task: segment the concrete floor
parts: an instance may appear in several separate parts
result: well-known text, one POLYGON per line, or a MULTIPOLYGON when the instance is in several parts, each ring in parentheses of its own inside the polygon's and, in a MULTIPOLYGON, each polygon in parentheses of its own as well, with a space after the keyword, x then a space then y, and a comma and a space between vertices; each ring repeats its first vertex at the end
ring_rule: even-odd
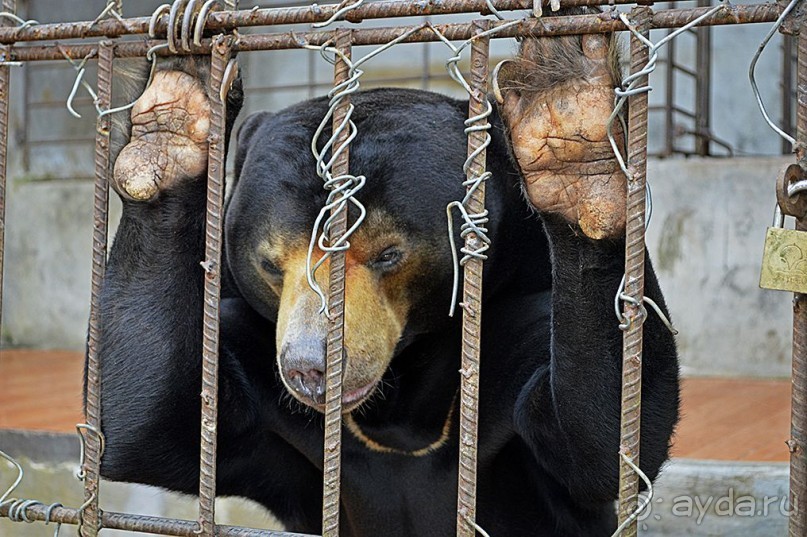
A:
MULTIPOLYGON (((789 453, 784 443, 789 433, 790 405, 790 381, 783 380, 705 378, 686 378, 682 387, 682 418, 675 438, 673 456, 681 458, 767 462, 788 461, 789 453)), ((83 357, 80 353, 63 351, 0 350, 0 429, 22 429, 68 433, 75 433, 75 424, 81 422, 81 400, 83 357)))

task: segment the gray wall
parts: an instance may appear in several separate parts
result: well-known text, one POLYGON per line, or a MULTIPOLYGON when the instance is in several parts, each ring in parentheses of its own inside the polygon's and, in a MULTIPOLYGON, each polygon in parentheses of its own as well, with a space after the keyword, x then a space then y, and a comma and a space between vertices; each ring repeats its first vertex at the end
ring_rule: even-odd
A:
POLYGON ((758 289, 759 271, 766 228, 772 220, 775 202, 774 187, 777 175, 789 159, 782 157, 767 158, 706 159, 651 161, 648 172, 654 200, 652 218, 648 232, 648 245, 679 334, 678 342, 685 374, 774 377, 790 375, 791 294, 758 289))

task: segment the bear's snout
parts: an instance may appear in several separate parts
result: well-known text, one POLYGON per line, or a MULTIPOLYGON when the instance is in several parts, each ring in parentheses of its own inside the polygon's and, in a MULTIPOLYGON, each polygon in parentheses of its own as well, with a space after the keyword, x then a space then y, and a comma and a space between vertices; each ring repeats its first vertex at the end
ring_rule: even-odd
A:
POLYGON ((280 359, 283 369, 284 376, 289 386, 299 397, 309 401, 314 405, 323 405, 325 401, 325 387, 326 353, 324 340, 320 338, 310 337, 296 339, 289 343, 282 349, 280 359))

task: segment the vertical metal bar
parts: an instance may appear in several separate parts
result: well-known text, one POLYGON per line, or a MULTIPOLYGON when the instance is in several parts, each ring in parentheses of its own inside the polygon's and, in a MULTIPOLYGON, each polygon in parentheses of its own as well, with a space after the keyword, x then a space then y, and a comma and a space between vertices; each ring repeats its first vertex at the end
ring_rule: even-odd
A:
POLYGON ((211 112, 209 143, 207 197, 205 241, 205 278, 204 287, 201 416, 201 438, 199 494, 199 532, 206 537, 215 537, 216 460, 217 438, 220 302, 221 276, 222 223, 225 182, 225 140, 226 102, 220 98, 224 73, 231 56, 233 39, 230 35, 220 35, 215 38, 211 54, 210 86, 211 112))
MULTIPOLYGON (((641 402, 643 317, 641 307, 644 293, 645 232, 646 170, 647 148, 648 95, 644 92, 630 97, 629 103, 628 168, 630 172, 627 188, 627 210, 625 264, 625 292, 632 300, 624 303, 624 314, 630 325, 623 333, 622 404, 620 450, 638 466, 639 462, 641 402)), ((620 456, 619 489, 619 507, 618 516, 620 524, 629 518, 636 508, 638 496, 638 475, 620 456)), ((648 49, 637 37, 631 36, 631 74, 640 71, 648 62, 648 49)), ((631 13, 631 18, 643 35, 647 36, 652 11, 645 7, 635 7, 631 13)), ((622 535, 628 537, 636 537, 637 526, 635 521, 623 530, 622 535)))
POLYGON ((22 66, 23 76, 23 102, 22 104, 23 124, 21 128, 22 135, 16 140, 21 149, 22 155, 22 167, 25 173, 31 172, 31 146, 29 142, 30 138, 30 126, 32 122, 31 115, 31 92, 28 88, 32 88, 30 63, 22 66))
MULTIPOLYGON (((422 43, 422 56, 421 89, 428 90, 431 82, 431 43, 422 43)), ((431 23, 431 17, 427 16, 423 16, 421 23, 426 24, 431 23)))
MULTIPOLYGON (((5 199, 7 171, 8 129, 9 122, 8 118, 10 94, 10 65, 0 65, 0 326, 2 326, 3 270, 4 264, 5 211, 5 199)), ((16 12, 16 0, 3 0, 2 5, 3 10, 12 13, 16 12)), ((2 47, 3 56, 7 52, 8 47, 2 47)), ((4 20, 0 25, 6 25, 4 20)))
POLYGON ((307 54, 307 72, 308 84, 307 82, 308 97, 309 99, 315 97, 316 93, 316 59, 315 55, 311 54, 307 54))
MULTIPOLYGON (((461 383, 457 517, 457 537, 472 537, 477 534, 472 524, 476 518, 478 400, 479 386, 483 264, 482 259, 471 257, 464 266, 461 372, 461 383)), ((469 101, 469 118, 482 115, 488 108, 487 93, 489 51, 489 38, 485 36, 474 40, 471 50, 471 77, 470 84, 472 91, 469 101)), ((477 188, 467 187, 474 191, 467 204, 469 214, 483 213, 485 209, 485 185, 483 181, 477 188)), ((468 181, 483 175, 486 170, 486 151, 482 150, 473 159, 466 172, 468 181)), ((467 154, 469 158, 486 143, 487 131, 477 130, 469 133, 467 154)), ((469 233, 465 239, 465 250, 472 251, 479 249, 482 244, 481 239, 474 233, 469 233)), ((488 27, 488 21, 474 21, 475 35, 484 32, 488 27)), ((487 124, 487 117, 475 122, 474 126, 487 124)))
MULTIPOLYGON (((86 367, 86 388, 85 421, 88 426, 84 441, 86 453, 83 471, 86 506, 82 512, 81 537, 95 537, 100 527, 100 515, 98 507, 100 480, 101 444, 101 410, 100 403, 101 379, 98 346, 100 339, 100 326, 98 312, 100 305, 100 296, 106 265, 108 233, 109 178, 110 164, 110 139, 111 119, 108 114, 97 119, 95 154, 95 174, 93 228, 91 300, 86 367)), ((108 109, 111 103, 114 44, 109 41, 103 41, 98 48, 98 105, 103 110, 108 109)))
MULTIPOLYGON (((793 59, 794 38, 786 34, 782 34, 782 80, 780 84, 782 93, 782 119, 781 123, 783 131, 789 133, 794 132, 793 123, 793 96, 794 92, 793 83, 793 59)), ((783 154, 790 154, 792 151, 792 146, 787 140, 782 139, 781 145, 783 154)))
MULTIPOLYGON (((677 40, 673 40, 667 47, 667 56, 665 64, 666 85, 665 92, 665 104, 664 108, 665 116, 665 147, 663 156, 668 157, 673 155, 675 151, 674 144, 675 138, 674 134, 675 108, 675 64, 676 58, 677 40)), ((668 7, 673 10, 676 6, 676 2, 671 2, 668 7)), ((668 29, 667 35, 673 33, 675 29, 668 29)))
MULTIPOLYGON (((710 103, 711 73, 711 30, 709 26, 696 28, 696 84, 695 153, 702 156, 710 155, 711 125, 710 103)), ((710 0, 698 0, 698 7, 710 7, 710 0)))
MULTIPOLYGON (((345 251, 333 252, 330 261, 328 302, 329 322, 326 355, 326 390, 323 473, 323 537, 339 537, 341 461, 342 391, 343 360, 344 352, 345 251)), ((349 154, 347 146, 350 129, 344 128, 335 142, 334 148, 344 147, 332 167, 333 177, 349 173, 349 154)), ((348 210, 346 205, 342 210, 334 209, 335 218, 329 232, 329 242, 334 245, 347 231, 348 210)), ((341 29, 335 31, 335 46, 347 58, 351 58, 352 42, 351 30, 341 29)), ((349 65, 337 54, 334 72, 334 87, 349 78, 349 65)), ((334 112, 333 121, 334 132, 343 123, 350 107, 349 95, 345 97, 334 112)))
MULTIPOLYGON (((804 504, 807 497, 807 457, 804 452, 807 447, 807 295, 798 293, 794 295, 793 318, 792 381, 791 418, 791 434, 788 443, 790 451, 790 503, 789 536, 794 537, 803 537, 807 532, 807 509, 804 504)), ((800 164, 805 165, 807 143, 807 27, 802 27, 798 37, 797 76, 797 145, 800 164)), ((807 219, 796 219, 796 229, 807 231, 807 219)))

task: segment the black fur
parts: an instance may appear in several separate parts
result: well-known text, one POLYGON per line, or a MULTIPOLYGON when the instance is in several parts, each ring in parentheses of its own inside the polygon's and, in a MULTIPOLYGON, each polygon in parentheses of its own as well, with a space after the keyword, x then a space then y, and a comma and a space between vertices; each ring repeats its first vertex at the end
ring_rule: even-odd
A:
MULTIPOLYGON (((535 215, 520 195, 520 176, 509 154, 500 120, 495 113, 487 164, 494 175, 487 186, 492 246, 485 266, 480 417, 478 523, 493 536, 605 536, 613 531, 617 476, 622 335, 613 313, 613 298, 623 272, 624 240, 591 241, 563 221, 535 215)), ((322 445, 322 416, 290 403, 276 372, 274 325, 277 303, 239 259, 267 232, 306 237, 325 197, 308 145, 328 103, 318 98, 276 113, 252 115, 239 133, 236 171, 237 183, 226 214, 226 252, 234 283, 223 302, 219 434, 219 494, 250 497, 270 509, 291 531, 320 532, 322 445)), ((102 300, 103 427, 108 442, 102 472, 108 479, 142 482, 192 494, 197 490, 201 335, 204 184, 191 181, 147 204, 124 202, 124 213, 111 255, 102 300)), ((369 178, 359 196, 368 209, 385 208, 415 245, 430 255, 405 332, 384 382, 383 396, 373 400, 355 418, 372 439, 405 450, 415 450, 437 439, 459 384, 460 320, 448 318, 451 270, 445 219, 445 204, 461 198, 466 139, 462 131, 468 104, 428 92, 386 89, 359 93, 354 99, 359 134, 350 149, 351 169, 369 178)), ((447 444, 423 457, 372 452, 346 430, 343 434, 342 534, 346 537, 444 537, 455 533, 458 437, 456 419, 447 444)), ((674 339, 652 313, 645 326, 641 467, 653 478, 668 455, 668 444, 678 413, 678 369, 674 339)), ((646 291, 665 309, 655 275, 648 262, 646 291)))

